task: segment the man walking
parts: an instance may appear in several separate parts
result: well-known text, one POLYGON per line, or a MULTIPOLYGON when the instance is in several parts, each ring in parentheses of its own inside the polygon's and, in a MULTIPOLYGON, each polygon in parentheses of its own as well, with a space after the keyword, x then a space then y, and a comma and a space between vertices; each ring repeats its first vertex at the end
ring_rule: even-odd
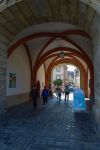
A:
POLYGON ((33 103, 34 108, 38 107, 37 106, 37 101, 38 95, 38 91, 35 85, 32 87, 31 94, 31 95, 33 103))
POLYGON ((66 100, 66 96, 68 101, 69 99, 69 88, 68 84, 67 84, 64 91, 65 95, 65 102, 66 100))
POLYGON ((47 104, 47 101, 49 94, 48 90, 45 85, 44 88, 42 92, 43 102, 44 105, 47 104))

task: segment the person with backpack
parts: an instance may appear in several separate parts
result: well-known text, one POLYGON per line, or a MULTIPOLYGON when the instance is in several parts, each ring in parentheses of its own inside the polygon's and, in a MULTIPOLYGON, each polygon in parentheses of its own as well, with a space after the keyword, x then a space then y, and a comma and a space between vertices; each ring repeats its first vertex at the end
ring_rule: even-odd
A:
POLYGON ((62 91, 60 87, 58 87, 58 92, 57 90, 58 94, 59 102, 61 99, 61 97, 62 91))
POLYGON ((69 89, 69 85, 67 84, 64 90, 65 96, 65 102, 66 100, 66 96, 68 101, 69 99, 69 94, 70 90, 69 89))

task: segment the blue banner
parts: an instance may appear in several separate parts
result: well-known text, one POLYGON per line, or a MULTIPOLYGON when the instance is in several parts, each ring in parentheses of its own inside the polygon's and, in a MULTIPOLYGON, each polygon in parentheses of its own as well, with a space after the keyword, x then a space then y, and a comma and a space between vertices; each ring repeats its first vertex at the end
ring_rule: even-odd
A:
POLYGON ((74 96, 73 99, 74 97, 73 102, 73 110, 76 111, 86 111, 86 109, 85 96, 84 91, 81 89, 75 89, 74 94, 73 92, 74 96))

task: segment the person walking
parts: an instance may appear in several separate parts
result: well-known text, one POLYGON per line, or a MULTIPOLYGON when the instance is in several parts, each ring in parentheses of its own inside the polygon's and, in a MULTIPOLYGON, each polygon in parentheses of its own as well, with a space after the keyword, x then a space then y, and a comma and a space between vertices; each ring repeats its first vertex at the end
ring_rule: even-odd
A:
POLYGON ((60 102, 61 98, 62 91, 60 87, 58 87, 58 95, 59 100, 60 102))
POLYGON ((66 100, 66 96, 68 101, 69 99, 69 85, 67 84, 64 90, 65 96, 65 102, 66 100))
POLYGON ((49 96, 52 100, 53 97, 51 85, 50 83, 48 88, 49 96))
POLYGON ((37 101, 38 95, 38 91, 35 85, 33 87, 32 85, 31 95, 34 108, 38 107, 37 106, 37 101))
POLYGON ((49 92, 46 86, 44 86, 44 88, 42 92, 43 101, 44 107, 46 103, 47 104, 49 93, 49 92))

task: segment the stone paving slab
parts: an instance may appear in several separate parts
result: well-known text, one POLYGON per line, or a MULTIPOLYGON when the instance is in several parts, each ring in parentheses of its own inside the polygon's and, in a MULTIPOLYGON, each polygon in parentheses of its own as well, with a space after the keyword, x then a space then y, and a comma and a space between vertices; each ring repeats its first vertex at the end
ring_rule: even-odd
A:
POLYGON ((62 100, 61 100, 60 104, 55 98, 51 100, 50 100, 45 108, 43 107, 35 109, 33 107, 31 102, 14 107, 8 111, 8 112, 5 117, 1 117, 0 120, 0 150, 100 150, 100 134, 98 134, 98 130, 96 128, 96 124, 94 116, 92 112, 80 113, 74 113, 72 110, 72 101, 66 102, 62 100))

